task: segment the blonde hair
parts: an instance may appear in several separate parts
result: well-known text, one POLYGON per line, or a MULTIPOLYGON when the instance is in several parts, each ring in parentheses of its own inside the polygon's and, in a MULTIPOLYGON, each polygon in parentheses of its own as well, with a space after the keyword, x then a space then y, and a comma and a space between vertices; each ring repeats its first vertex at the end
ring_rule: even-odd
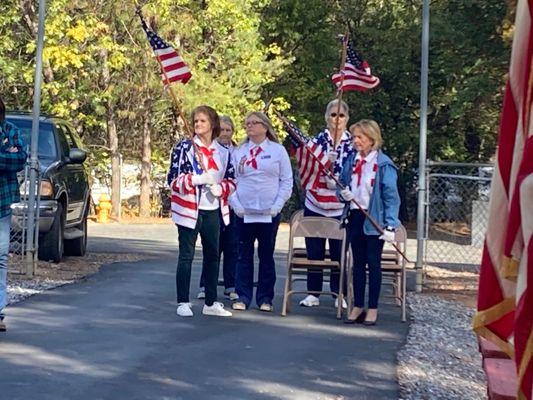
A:
MULTIPOLYGON (((338 106, 338 99, 334 99, 327 104, 325 115, 325 122, 328 123, 328 119, 331 113, 332 112, 337 110, 338 106)), ((346 121, 350 120, 349 119, 349 107, 345 101, 341 100, 340 105, 341 103, 341 107, 346 115, 346 121)))
POLYGON ((279 141, 276 133, 272 125, 272 123, 270 119, 269 119, 267 115, 261 112, 251 112, 246 115, 245 121, 247 121, 250 117, 254 116, 258 118, 264 125, 267 129, 266 135, 268 139, 274 142, 278 143, 279 141))
POLYGON ((373 141, 372 150, 377 150, 381 148, 383 141, 380 127, 376 121, 368 119, 363 119, 351 125, 349 129, 350 133, 353 135, 356 133, 353 131, 357 128, 367 137, 373 141))

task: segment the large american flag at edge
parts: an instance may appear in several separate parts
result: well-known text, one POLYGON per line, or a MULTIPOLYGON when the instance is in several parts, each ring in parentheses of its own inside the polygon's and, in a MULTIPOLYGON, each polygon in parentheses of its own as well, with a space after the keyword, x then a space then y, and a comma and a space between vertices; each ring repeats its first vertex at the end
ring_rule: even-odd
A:
POLYGON ((313 187, 317 179, 319 178, 321 171, 325 166, 328 161, 327 156, 320 145, 316 143, 311 143, 307 146, 308 140, 297 126, 284 118, 283 120, 284 128, 288 134, 295 149, 295 156, 300 176, 302 188, 307 190, 313 187))
POLYGON ((489 220, 480 272, 478 299, 478 311, 473 320, 473 327, 476 332, 497 344, 515 359, 518 379, 518 399, 532 400, 533 366, 533 250, 533 128, 531 106, 533 95, 532 57, 533 53, 532 24, 533 0, 519 0, 517 5, 515 27, 508 82, 506 88, 501 121, 496 168, 492 183, 489 220))
POLYGON ((175 49, 167 43, 148 27, 140 12, 139 15, 143 29, 147 36, 151 46, 163 69, 161 77, 165 86, 171 83, 179 81, 186 84, 192 76, 189 68, 175 49))
POLYGON ((333 75, 332 80, 339 90, 348 91, 354 90, 361 91, 365 91, 373 88, 379 85, 380 81, 378 77, 372 75, 369 64, 359 56, 352 46, 351 42, 348 42, 347 47, 347 55, 345 64, 339 73, 333 75))

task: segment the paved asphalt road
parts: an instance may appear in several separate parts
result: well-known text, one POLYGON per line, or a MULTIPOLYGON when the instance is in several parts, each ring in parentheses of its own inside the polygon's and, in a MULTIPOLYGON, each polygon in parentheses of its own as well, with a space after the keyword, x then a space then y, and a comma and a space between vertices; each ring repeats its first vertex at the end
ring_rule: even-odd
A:
MULTIPOLYGON (((193 300, 194 318, 178 318, 175 313, 175 289, 176 233, 172 225, 115 225, 90 225, 90 250, 141 252, 158 256, 147 261, 116 264, 104 267, 100 273, 78 284, 66 286, 33 297, 8 309, 8 333, 0 335, 0 399, 229 399, 269 400, 274 399, 397 399, 396 354, 405 339, 408 325, 401 323, 399 309, 390 304, 382 304, 378 326, 345 325, 336 320, 332 298, 323 298, 321 308, 307 309, 294 305, 288 317, 279 316, 288 233, 281 228, 277 247, 278 281, 274 314, 262 313, 255 309, 234 314, 233 318, 202 317, 200 300, 193 300)), ((195 294, 200 270, 198 262, 194 268, 191 294, 195 294)))

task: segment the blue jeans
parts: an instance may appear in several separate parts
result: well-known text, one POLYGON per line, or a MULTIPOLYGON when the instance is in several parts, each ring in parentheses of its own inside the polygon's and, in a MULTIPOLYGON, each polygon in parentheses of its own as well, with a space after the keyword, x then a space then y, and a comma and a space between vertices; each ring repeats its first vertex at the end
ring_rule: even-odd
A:
POLYGON ((274 257, 274 251, 276 238, 281 216, 280 214, 273 218, 271 223, 244 223, 243 219, 237 217, 237 232, 239 241, 238 248, 239 253, 236 270, 236 291, 239 296, 239 300, 246 304, 248 308, 253 298, 254 258, 254 246, 256 239, 258 243, 258 256, 259 260, 258 283, 256 294, 256 302, 258 306, 265 303, 272 304, 276 275, 274 257))
POLYGON ((0 218, 0 320, 2 320, 4 316, 3 311, 7 303, 7 276, 8 260, 10 240, 10 229, 11 215, 10 215, 0 218))
MULTIPOLYGON (((305 238, 307 255, 309 260, 325 260, 325 253, 326 239, 320 238, 305 238)), ((322 291, 323 285, 323 271, 310 272, 307 274, 307 287, 308 291, 322 291)), ((342 240, 329 240, 330 258, 333 261, 340 261, 341 257, 342 240)), ((332 292, 339 293, 339 272, 332 272, 330 278, 330 288, 332 292)), ((314 216, 323 217, 323 216, 304 207, 304 216, 314 216)), ((340 220, 340 216, 338 217, 331 217, 340 220)), ((314 294, 317 298, 320 294, 314 294)))

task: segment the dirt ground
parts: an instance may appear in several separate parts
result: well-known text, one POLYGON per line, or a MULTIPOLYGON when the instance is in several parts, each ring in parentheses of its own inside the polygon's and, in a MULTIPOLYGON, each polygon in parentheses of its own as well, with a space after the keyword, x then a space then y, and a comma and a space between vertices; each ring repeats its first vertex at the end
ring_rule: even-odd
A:
POLYGON ((476 308, 477 302, 477 297, 478 273, 457 273, 441 274, 430 269, 426 274, 423 293, 430 295, 435 295, 447 300, 451 300, 460 302, 471 308, 476 308))
POLYGON ((43 261, 39 261, 35 271, 33 278, 29 278, 20 271, 21 268, 13 268, 9 274, 9 282, 21 281, 30 279, 72 281, 79 280, 98 272, 102 265, 118 262, 134 262, 149 258, 148 256, 139 254, 118 254, 96 253, 88 253, 82 257, 65 257, 62 262, 57 264, 43 261))

